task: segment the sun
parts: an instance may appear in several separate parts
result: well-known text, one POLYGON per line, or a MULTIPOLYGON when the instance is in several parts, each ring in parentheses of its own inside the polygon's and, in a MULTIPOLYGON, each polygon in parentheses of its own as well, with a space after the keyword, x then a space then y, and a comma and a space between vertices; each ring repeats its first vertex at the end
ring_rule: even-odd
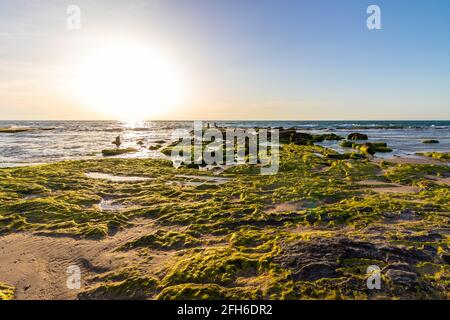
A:
POLYGON ((150 119, 167 114, 180 106, 185 95, 185 87, 182 82, 179 71, 175 63, 156 50, 141 45, 126 43, 121 43, 101 47, 90 54, 88 58, 76 67, 74 80, 74 87, 76 95, 84 106, 95 112, 121 120, 141 120, 150 119))

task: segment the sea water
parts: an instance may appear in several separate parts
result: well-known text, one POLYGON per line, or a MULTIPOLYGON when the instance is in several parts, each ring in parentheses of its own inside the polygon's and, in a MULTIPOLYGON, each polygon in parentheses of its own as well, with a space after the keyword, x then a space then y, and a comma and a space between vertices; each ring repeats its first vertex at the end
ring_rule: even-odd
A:
MULTIPOLYGON (((37 130, 15 133, 0 133, 0 167, 4 167, 53 162, 62 160, 79 159, 86 159, 102 157, 101 150, 115 147, 111 143, 119 134, 123 143, 121 147, 131 147, 138 148, 139 152, 121 155, 121 157, 154 158, 162 158, 166 157, 158 150, 150 150, 148 146, 157 145, 166 145, 170 143, 173 131, 177 129, 193 129, 193 121, 152 121, 132 122, 110 121, 0 121, 0 127, 12 127, 55 128, 51 130, 37 130)), ((386 142, 393 152, 382 154, 377 152, 376 157, 415 156, 415 153, 432 151, 443 152, 450 152, 450 121, 207 121, 221 127, 242 127, 246 128, 271 127, 296 128, 300 131, 315 133, 335 133, 346 137, 349 133, 358 132, 367 134, 370 141, 386 142), (440 144, 425 144, 421 142, 427 139, 439 140, 440 144)), ((327 141, 320 144, 343 152, 336 141, 327 141)))

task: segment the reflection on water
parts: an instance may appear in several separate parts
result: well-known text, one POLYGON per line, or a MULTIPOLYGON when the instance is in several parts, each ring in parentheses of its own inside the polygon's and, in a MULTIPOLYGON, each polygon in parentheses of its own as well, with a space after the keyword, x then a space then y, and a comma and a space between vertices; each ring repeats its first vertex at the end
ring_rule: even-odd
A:
MULTIPOLYGON (((0 127, 20 126, 38 128, 54 128, 54 130, 36 130, 27 132, 11 133, 0 133, 0 167, 28 164, 45 163, 61 160, 102 157, 101 150, 115 147, 112 142, 120 134, 123 148, 132 147, 138 149, 139 152, 121 155, 121 157, 158 158, 167 158, 157 150, 151 150, 150 146, 161 145, 167 145, 170 141, 172 132, 176 129, 192 129, 194 122, 178 121, 135 121, 131 122, 113 121, 0 121, 0 127)), ((385 141, 395 152, 386 154, 376 154, 381 157, 391 157, 395 155, 413 155, 417 152, 435 151, 448 152, 450 148, 450 121, 402 121, 398 122, 374 121, 347 122, 343 121, 291 121, 259 122, 252 121, 238 122, 224 122, 216 121, 217 126, 240 127, 254 128, 259 127, 296 127, 300 130, 311 132, 332 132, 345 136, 352 132, 366 133, 372 141, 385 141), (428 145, 421 142, 426 139, 434 139, 439 140, 440 144, 428 145)), ((322 144, 340 151, 344 151, 333 141, 327 141, 322 144)))

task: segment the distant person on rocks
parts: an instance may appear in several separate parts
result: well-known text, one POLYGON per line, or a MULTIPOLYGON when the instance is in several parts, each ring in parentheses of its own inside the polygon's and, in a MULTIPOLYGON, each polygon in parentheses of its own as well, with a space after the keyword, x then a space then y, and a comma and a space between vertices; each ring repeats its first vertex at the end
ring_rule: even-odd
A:
POLYGON ((116 145, 117 148, 119 148, 121 144, 121 139, 120 135, 115 138, 115 141, 111 142, 116 145))

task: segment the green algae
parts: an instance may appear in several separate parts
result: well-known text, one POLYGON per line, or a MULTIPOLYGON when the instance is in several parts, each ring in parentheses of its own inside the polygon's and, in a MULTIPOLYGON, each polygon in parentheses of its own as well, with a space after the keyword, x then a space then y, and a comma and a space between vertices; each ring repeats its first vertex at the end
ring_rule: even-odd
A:
POLYGON ((129 148, 120 149, 122 148, 113 149, 106 149, 102 150, 102 153, 104 157, 111 156, 121 155, 123 154, 136 152, 139 151, 135 148, 134 148, 129 147, 129 148))
MULTIPOLYGON (((441 257, 448 254, 449 240, 445 237, 438 241, 423 241, 419 236, 426 236, 428 231, 448 228, 450 195, 449 187, 430 178, 450 176, 448 166, 381 163, 339 154, 321 146, 286 144, 280 148, 280 171, 274 176, 261 176, 258 165, 244 165, 228 167, 221 175, 230 181, 214 188, 201 188, 166 183, 182 179, 178 176, 211 176, 213 174, 186 167, 174 168, 170 161, 153 159, 111 159, 71 161, 31 167, 0 169, 0 233, 31 231, 41 234, 68 236, 78 238, 105 238, 117 230, 132 227, 135 219, 150 219, 155 225, 155 231, 117 245, 122 253, 151 254, 168 254, 171 258, 156 271, 146 269, 145 262, 132 262, 130 268, 141 273, 132 272, 94 280, 79 298, 94 299, 136 298, 140 299, 323 299, 423 297, 425 292, 402 294, 400 288, 386 280, 387 289, 376 294, 366 290, 364 269, 370 264, 383 263, 374 259, 343 260, 340 271, 343 277, 335 279, 323 278, 316 281, 299 281, 293 278, 292 272, 276 261, 282 246, 300 240, 313 243, 318 237, 331 239, 349 228, 352 237, 372 239, 383 237, 383 242, 420 248, 424 245, 435 247, 441 257), (357 183, 370 180, 420 187, 420 192, 412 194, 379 194, 357 183), (116 182, 86 177, 87 171, 124 176, 153 177, 149 181, 116 182), (98 205, 102 199, 111 199, 127 208, 122 211, 101 211, 98 205), (370 231, 371 227, 380 226, 386 228, 398 220, 402 227, 381 231, 370 231), (418 238, 409 238, 412 229, 418 238), (274 210, 278 204, 291 204, 274 210)), ((449 273, 441 261, 432 266, 420 268, 420 283, 432 285, 436 292, 427 296, 441 297, 449 286, 435 284, 444 282, 449 273)))
POLYGON ((392 149, 388 147, 386 143, 382 142, 375 142, 357 143, 347 140, 345 140, 340 143, 341 148, 342 147, 347 148, 353 148, 358 150, 364 154, 368 154, 373 155, 377 152, 383 153, 392 152, 392 149))
POLYGON ((79 299, 90 299, 113 300, 117 299, 121 300, 126 299, 143 299, 151 297, 155 293, 158 282, 154 277, 143 277, 134 275, 130 275, 122 279, 116 277, 115 281, 108 281, 97 286, 87 291, 82 292, 78 296, 79 299))
POLYGON ((384 176, 388 178, 392 182, 404 183, 408 184, 416 183, 421 180, 428 176, 438 176, 449 175, 449 168, 445 166, 436 165, 432 164, 398 164, 400 165, 388 169, 384 176))
POLYGON ((233 283, 239 275, 246 275, 248 276, 257 274, 258 260, 255 258, 230 249, 207 249, 191 255, 186 259, 183 259, 175 265, 162 281, 162 285, 173 285, 183 283, 215 283, 225 285, 233 283))
POLYGON ((0 300, 12 300, 14 297, 15 291, 14 287, 8 285, 4 283, 0 282, 0 300))
POLYGON ((126 249, 130 249, 142 247, 164 250, 186 248, 200 245, 202 243, 190 235, 172 231, 166 232, 162 230, 158 230, 158 231, 152 234, 143 236, 124 245, 123 248, 126 249))
POLYGON ((204 284, 200 285, 196 284, 183 284, 168 287, 161 291, 161 292, 156 298, 160 300, 199 300, 197 299, 206 300, 236 300, 241 299, 252 300, 261 299, 262 295, 259 288, 248 288, 244 287, 238 288, 228 288, 220 286, 216 284, 204 284))
POLYGON ((431 152, 425 152, 427 153, 417 153, 417 155, 428 157, 439 160, 449 162, 450 160, 450 153, 431 152))

